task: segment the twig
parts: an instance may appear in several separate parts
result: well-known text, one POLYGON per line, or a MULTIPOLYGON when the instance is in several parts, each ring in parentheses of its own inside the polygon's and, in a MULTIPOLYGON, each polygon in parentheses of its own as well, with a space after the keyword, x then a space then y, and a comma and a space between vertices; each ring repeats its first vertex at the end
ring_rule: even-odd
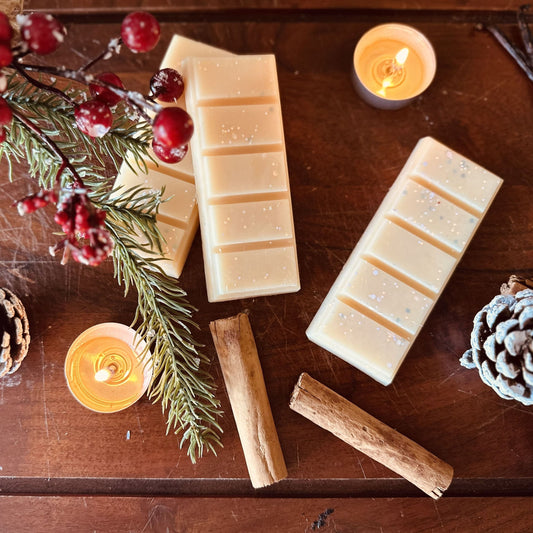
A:
POLYGON ((113 54, 118 54, 120 50, 120 46, 124 43, 121 38, 114 38, 110 40, 110 41, 106 49, 93 59, 91 60, 83 66, 79 68, 79 72, 85 72, 95 64, 101 60, 106 60, 111 58, 113 54))
POLYGON ((101 80, 95 80, 94 76, 83 72, 79 70, 75 70, 50 66, 45 66, 29 64, 22 64, 25 70, 44 73, 69 79, 85 85, 95 82, 107 88, 127 101, 136 108, 147 121, 152 121, 146 111, 147 108, 155 114, 162 110, 162 106, 153 102, 146 98, 139 92, 126 90, 101 80))
POLYGON ((57 173, 56 180, 58 180, 64 170, 67 169, 71 172, 74 179, 74 186, 78 188, 84 188, 83 180, 82 180, 77 171, 66 156, 53 140, 49 137, 35 124, 21 113, 14 109, 12 109, 13 116, 17 118, 24 126, 38 136, 56 156, 60 158, 62 163, 57 173))
POLYGON ((34 78, 30 76, 18 62, 13 62, 10 66, 16 70, 20 74, 29 82, 38 88, 55 94, 63 99, 71 105, 75 105, 75 101, 72 99, 65 93, 59 89, 51 85, 45 84, 34 78))
POLYGON ((530 67, 533 67, 533 44, 532 37, 527 20, 527 12, 531 6, 528 4, 521 6, 520 7, 517 14, 518 24, 530 67))

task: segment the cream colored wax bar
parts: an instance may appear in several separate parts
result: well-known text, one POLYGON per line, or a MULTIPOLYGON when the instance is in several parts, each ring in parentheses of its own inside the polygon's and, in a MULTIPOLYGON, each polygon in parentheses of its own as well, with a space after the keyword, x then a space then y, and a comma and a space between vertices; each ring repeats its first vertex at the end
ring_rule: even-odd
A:
POLYGON ((503 180, 431 138, 427 137, 420 140, 345 265, 307 330, 309 339, 363 371, 384 385, 391 383, 404 358, 465 250, 499 188, 503 180))
POLYGON ((195 132, 191 141, 195 171, 206 279, 209 302, 293 292, 300 289, 290 193, 275 58, 271 55, 227 58, 199 58, 186 60, 184 70, 187 76, 186 101, 195 125, 195 132))
MULTIPOLYGON (((164 199, 170 199, 161 204, 157 218, 157 225, 165 240, 162 244, 164 260, 157 262, 168 275, 176 277, 180 276, 191 245, 198 227, 198 213, 191 152, 190 148, 187 156, 178 164, 166 164, 154 158, 158 163, 146 158, 147 171, 142 173, 133 162, 134 171, 127 163, 123 163, 115 183, 115 188, 122 186, 122 190, 139 185, 155 190, 160 190, 164 185, 165 189, 164 199)), ((160 68, 173 68, 181 73, 181 61, 185 58, 191 56, 199 57, 233 55, 228 52, 175 34, 161 63, 160 68)), ((184 95, 174 104, 161 103, 166 106, 173 105, 185 108, 185 99, 184 95)), ((139 236, 140 243, 147 241, 139 236)))

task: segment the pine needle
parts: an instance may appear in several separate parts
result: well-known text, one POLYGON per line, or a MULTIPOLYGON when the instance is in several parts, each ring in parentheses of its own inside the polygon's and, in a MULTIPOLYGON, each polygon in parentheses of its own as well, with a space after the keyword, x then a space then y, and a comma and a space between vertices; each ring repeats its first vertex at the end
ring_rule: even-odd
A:
MULTIPOLYGON (((209 450, 214 452, 221 443, 219 435, 222 431, 216 420, 220 413, 213 377, 203 368, 210 363, 194 339, 193 333, 198 327, 192 317, 195 310, 188 301, 186 292, 178 285, 177 280, 166 275, 159 265, 163 239, 156 225, 156 216, 164 192, 140 187, 112 190, 114 177, 123 160, 134 170, 146 171, 146 159, 151 157, 148 148, 152 137, 149 123, 128 117, 129 111, 123 103, 116 108, 113 129, 101 139, 91 139, 80 132, 76 125, 71 105, 55 93, 43 91, 15 75, 8 80, 8 90, 2 95, 12 107, 34 122, 62 151, 90 190, 89 195, 95 206, 106 211, 106 228, 114 239, 113 261, 115 278, 124 289, 125 297, 133 287, 137 292, 137 308, 133 323, 137 325, 138 334, 149 344, 154 372, 148 395, 153 402, 159 402, 167 416, 167 433, 181 434, 180 448, 188 441, 187 452, 192 462, 209 450)), ((13 162, 27 163, 29 176, 38 180, 40 187, 53 188, 62 161, 42 140, 18 120, 14 120, 6 139, 0 146, 0 158, 5 157, 8 161, 10 180, 13 162)), ((61 187, 68 185, 74 176, 67 168, 61 175, 61 187)), ((75 89, 65 89, 72 98, 80 95, 75 89)))

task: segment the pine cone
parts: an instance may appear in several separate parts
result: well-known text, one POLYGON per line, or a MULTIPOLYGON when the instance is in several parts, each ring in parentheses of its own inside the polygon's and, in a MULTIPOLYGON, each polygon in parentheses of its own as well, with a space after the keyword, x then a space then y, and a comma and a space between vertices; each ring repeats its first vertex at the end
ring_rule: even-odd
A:
POLYGON ((0 377, 14 372, 19 368, 21 363, 28 351, 30 340, 29 325, 25 309, 19 298, 12 292, 8 289, 0 288, 0 377))
POLYGON ((475 316, 473 329, 471 335, 471 349, 464 353, 460 361, 465 368, 477 368, 482 380, 491 387, 503 398, 516 400, 526 405, 533 405, 533 289, 528 288, 514 294, 507 292, 503 289, 509 285, 502 287, 504 294, 498 295, 475 316))

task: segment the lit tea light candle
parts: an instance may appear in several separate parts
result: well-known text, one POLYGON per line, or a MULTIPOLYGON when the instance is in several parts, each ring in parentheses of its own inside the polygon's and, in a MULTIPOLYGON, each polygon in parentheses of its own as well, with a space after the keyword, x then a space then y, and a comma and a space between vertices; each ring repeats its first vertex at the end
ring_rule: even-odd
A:
POLYGON ((355 89, 365 102, 375 107, 385 109, 397 109, 406 105, 423 92, 430 84, 434 77, 436 69, 436 58, 432 45, 424 35, 412 27, 399 24, 384 24, 373 28, 362 36, 355 49, 353 59, 353 81, 355 89))
POLYGON ((65 373, 69 389, 75 398, 84 406, 94 411, 105 413, 110 413, 122 410, 136 402, 146 391, 152 377, 152 366, 150 356, 146 343, 137 336, 135 330, 123 324, 115 323, 102 323, 88 329, 78 336, 70 347, 65 360, 65 373))

